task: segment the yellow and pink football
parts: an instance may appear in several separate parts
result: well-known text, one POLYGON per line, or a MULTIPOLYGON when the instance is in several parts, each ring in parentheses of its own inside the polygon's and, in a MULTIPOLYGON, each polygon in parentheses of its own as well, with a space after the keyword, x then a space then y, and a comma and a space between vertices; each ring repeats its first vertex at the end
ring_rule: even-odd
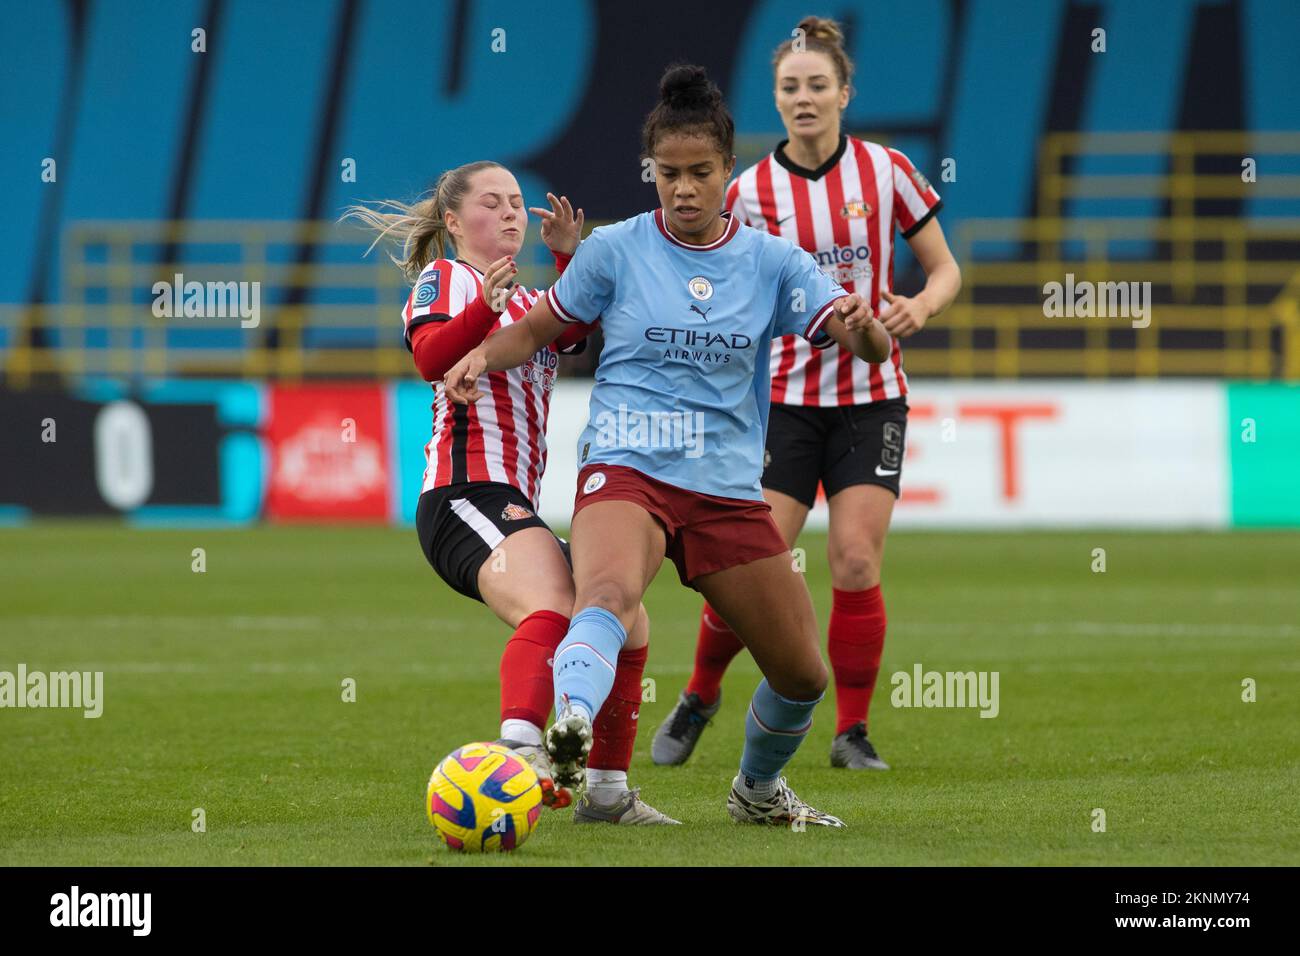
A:
POLYGON ((451 849, 466 852, 511 851, 520 847, 536 827, 542 810, 542 790, 537 776, 525 760, 506 747, 487 743, 471 743, 461 747, 443 759, 432 773, 426 792, 426 809, 429 820, 443 841, 451 849))

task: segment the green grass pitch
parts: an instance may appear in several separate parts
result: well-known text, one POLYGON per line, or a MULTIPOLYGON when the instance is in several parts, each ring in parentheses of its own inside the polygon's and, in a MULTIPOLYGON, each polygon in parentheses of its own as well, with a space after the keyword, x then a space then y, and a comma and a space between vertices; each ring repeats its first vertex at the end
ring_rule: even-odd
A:
MULTIPOLYGON (((649 740, 688 675, 700 603, 667 565, 645 599, 653 622, 649 663, 656 699, 643 705, 632 779, 650 803, 686 822, 681 828, 575 827, 569 810, 547 813, 521 852, 487 858, 457 856, 437 845, 421 803, 433 763, 459 744, 497 735, 497 662, 507 633, 489 612, 446 589, 421 558, 413 531, 355 528, 147 531, 94 523, 49 523, 0 531, 0 670, 103 670, 105 705, 99 720, 69 710, 0 709, 0 864, 692 865, 697 864, 1298 864, 1300 853, 1293 808, 1300 785, 1300 535, 1284 533, 895 533, 888 546, 885 584, 890 626, 872 720, 872 739, 895 769, 884 773, 837 772, 827 764, 834 710, 830 694, 788 775, 803 798, 846 819, 849 830, 800 832, 733 825, 724 802, 740 752, 744 707, 758 672, 743 655, 727 677, 723 711, 685 768, 655 768, 648 759, 649 740), (889 675, 918 664, 928 670, 1000 672, 1000 714, 983 720, 975 710, 893 708, 889 675), (191 572, 191 550, 206 549, 206 573, 191 572), (1093 548, 1105 548, 1107 571, 1092 573, 1093 548), (357 702, 342 701, 343 679, 356 680, 357 702), (206 833, 191 830, 193 809, 205 810, 206 833), (1256 702, 1241 700, 1246 677, 1256 681, 1256 702), (1094 809, 1105 810, 1105 832, 1093 832, 1094 809)), ((824 632, 830 590, 822 536, 808 534, 808 577, 824 632)))

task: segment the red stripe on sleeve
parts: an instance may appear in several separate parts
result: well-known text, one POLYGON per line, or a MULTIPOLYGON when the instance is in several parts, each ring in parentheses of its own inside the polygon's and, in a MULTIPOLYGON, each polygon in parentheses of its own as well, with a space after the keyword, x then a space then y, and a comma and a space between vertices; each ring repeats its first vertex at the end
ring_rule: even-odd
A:
POLYGON ((939 196, 930 183, 922 177, 917 177, 915 167, 905 155, 895 149, 886 149, 891 162, 890 179, 894 194, 894 217, 900 230, 907 234, 925 214, 939 204, 939 196), (905 184, 901 189, 897 183, 900 173, 905 184), (919 180, 927 184, 923 189, 919 180), (919 209, 912 206, 919 205, 919 209))
POLYGON ((837 296, 825 304, 816 312, 806 328, 804 337, 811 340, 822 330, 832 314, 834 302, 838 301, 844 296, 837 296))
POLYGON ((566 323, 573 323, 581 321, 565 309, 555 293, 555 287, 553 286, 547 290, 545 294, 547 301, 550 306, 552 311, 559 320, 566 323))
POLYGON ((413 290, 407 317, 408 321, 423 316, 439 314, 456 315, 464 306, 457 308, 454 303, 453 286, 455 271, 453 264, 443 260, 436 260, 431 264, 439 276, 437 297, 418 307, 418 316, 414 303, 414 293, 425 283, 417 280, 413 290))

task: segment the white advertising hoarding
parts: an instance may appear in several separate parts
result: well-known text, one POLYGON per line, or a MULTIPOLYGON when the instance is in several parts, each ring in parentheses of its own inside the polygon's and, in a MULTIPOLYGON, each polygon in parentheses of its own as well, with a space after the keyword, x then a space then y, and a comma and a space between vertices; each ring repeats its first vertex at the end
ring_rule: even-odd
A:
MULTIPOLYGON (((895 512, 895 527, 1226 527, 1229 523, 1230 485, 1224 392, 1218 383, 912 382, 901 500, 895 512)), ((577 474, 577 439, 586 422, 590 382, 560 381, 552 397, 548 442, 550 450, 541 503, 542 515, 557 525, 569 524, 577 474)), ((808 522, 812 528, 826 523, 826 507, 821 501, 808 522)), ((711 466, 708 454, 698 461, 702 469, 711 466)))

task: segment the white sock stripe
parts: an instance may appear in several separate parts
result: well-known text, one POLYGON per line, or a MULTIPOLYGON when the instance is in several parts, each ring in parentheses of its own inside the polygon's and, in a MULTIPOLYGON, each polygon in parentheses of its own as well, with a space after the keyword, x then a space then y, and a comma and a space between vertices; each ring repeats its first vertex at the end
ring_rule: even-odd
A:
POLYGON ((616 668, 595 648, 590 644, 583 642, 574 642, 567 647, 555 656, 554 660, 558 662, 559 658, 573 649, 581 647, 586 648, 592 652, 597 658, 609 668, 611 672, 616 672, 616 668))
POLYGON ((724 621, 720 624, 715 624, 712 616, 706 610, 702 615, 703 623, 713 631, 730 631, 731 629, 724 621))
POLYGON ((807 734, 811 727, 812 723, 811 717, 808 723, 798 730, 790 731, 781 730, 770 727, 763 722, 754 709, 752 699, 750 706, 750 713, 759 725, 761 729, 768 733, 780 735, 793 736, 802 736, 807 734))
POLYGON ((499 546, 505 537, 496 526, 473 505, 467 499, 460 498, 451 500, 452 512, 476 532, 489 548, 494 549, 499 546))

